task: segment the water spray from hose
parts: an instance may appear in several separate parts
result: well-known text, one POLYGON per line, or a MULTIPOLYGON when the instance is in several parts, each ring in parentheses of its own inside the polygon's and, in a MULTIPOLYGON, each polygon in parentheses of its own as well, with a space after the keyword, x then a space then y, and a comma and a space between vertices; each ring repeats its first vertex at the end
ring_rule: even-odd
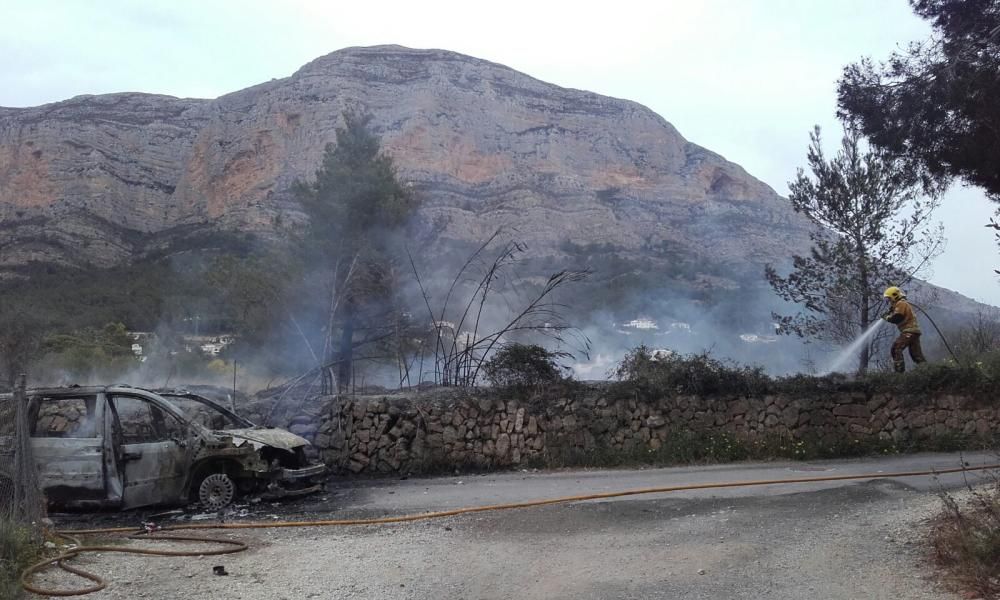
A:
POLYGON ((828 367, 817 374, 823 376, 842 370, 847 363, 851 360, 856 360, 862 347, 868 343, 882 323, 882 319, 878 319, 871 323, 867 330, 862 333, 848 346, 841 350, 831 362, 828 367))
MULTIPOLYGON (((841 351, 833 360, 828 367, 819 373, 820 377, 841 370, 851 359, 856 357, 862 346, 868 343, 878 328, 882 323, 884 319, 876 319, 866 331, 861 334, 848 346, 841 351)), ((967 366, 952 349, 947 339, 929 314, 921 307, 910 300, 909 304, 919 310, 927 319, 938 333, 949 353, 959 365, 967 366)), ((886 299, 881 306, 885 306, 886 299)))

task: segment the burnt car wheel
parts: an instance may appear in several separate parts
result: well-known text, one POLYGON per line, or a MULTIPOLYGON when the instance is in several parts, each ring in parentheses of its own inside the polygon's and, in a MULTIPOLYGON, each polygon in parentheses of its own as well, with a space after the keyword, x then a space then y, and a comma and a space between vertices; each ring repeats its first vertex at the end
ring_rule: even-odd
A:
POLYGON ((236 485, 233 479, 228 475, 224 473, 214 473, 205 477, 201 482, 198 488, 198 500, 207 510, 219 510, 231 504, 235 498, 236 494, 236 485))

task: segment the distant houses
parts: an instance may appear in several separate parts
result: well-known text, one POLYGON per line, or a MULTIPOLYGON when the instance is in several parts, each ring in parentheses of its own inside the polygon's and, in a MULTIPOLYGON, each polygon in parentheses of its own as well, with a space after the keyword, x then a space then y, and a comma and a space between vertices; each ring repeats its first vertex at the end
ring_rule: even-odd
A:
MULTIPOLYGON (((234 342, 235 338, 231 333, 213 336, 197 335, 183 335, 178 338, 183 345, 183 351, 190 353, 196 350, 204 356, 218 356, 230 345, 234 342)), ((150 349, 156 342, 157 338, 156 332, 130 331, 129 334, 133 341, 131 348, 134 355, 144 361, 150 349)), ((170 354, 177 354, 177 350, 172 350, 170 354)))
POLYGON ((623 324, 623 327, 641 330, 654 330, 659 329, 657 322, 651 319, 643 317, 638 318, 623 324))

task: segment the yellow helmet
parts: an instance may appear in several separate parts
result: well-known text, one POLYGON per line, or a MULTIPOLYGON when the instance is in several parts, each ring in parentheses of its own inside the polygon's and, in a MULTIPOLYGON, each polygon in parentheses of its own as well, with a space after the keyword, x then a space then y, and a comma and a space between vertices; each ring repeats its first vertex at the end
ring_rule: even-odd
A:
POLYGON ((889 286, 885 291, 883 295, 884 297, 889 299, 894 302, 906 297, 904 292, 898 287, 894 286, 889 286))

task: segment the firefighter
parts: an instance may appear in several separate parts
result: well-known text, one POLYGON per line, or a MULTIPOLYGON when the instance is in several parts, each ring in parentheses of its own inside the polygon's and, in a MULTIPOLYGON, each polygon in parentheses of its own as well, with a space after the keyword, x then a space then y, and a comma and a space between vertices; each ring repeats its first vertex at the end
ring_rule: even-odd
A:
POLYGON ((901 373, 905 371, 904 350, 908 348, 911 358, 915 364, 926 362, 920 343, 921 332, 912 306, 905 300, 906 296, 899 287, 891 286, 884 291, 884 298, 889 300, 891 306, 890 312, 883 316, 885 320, 897 326, 900 334, 894 342, 891 348, 891 354, 895 371, 901 373))

